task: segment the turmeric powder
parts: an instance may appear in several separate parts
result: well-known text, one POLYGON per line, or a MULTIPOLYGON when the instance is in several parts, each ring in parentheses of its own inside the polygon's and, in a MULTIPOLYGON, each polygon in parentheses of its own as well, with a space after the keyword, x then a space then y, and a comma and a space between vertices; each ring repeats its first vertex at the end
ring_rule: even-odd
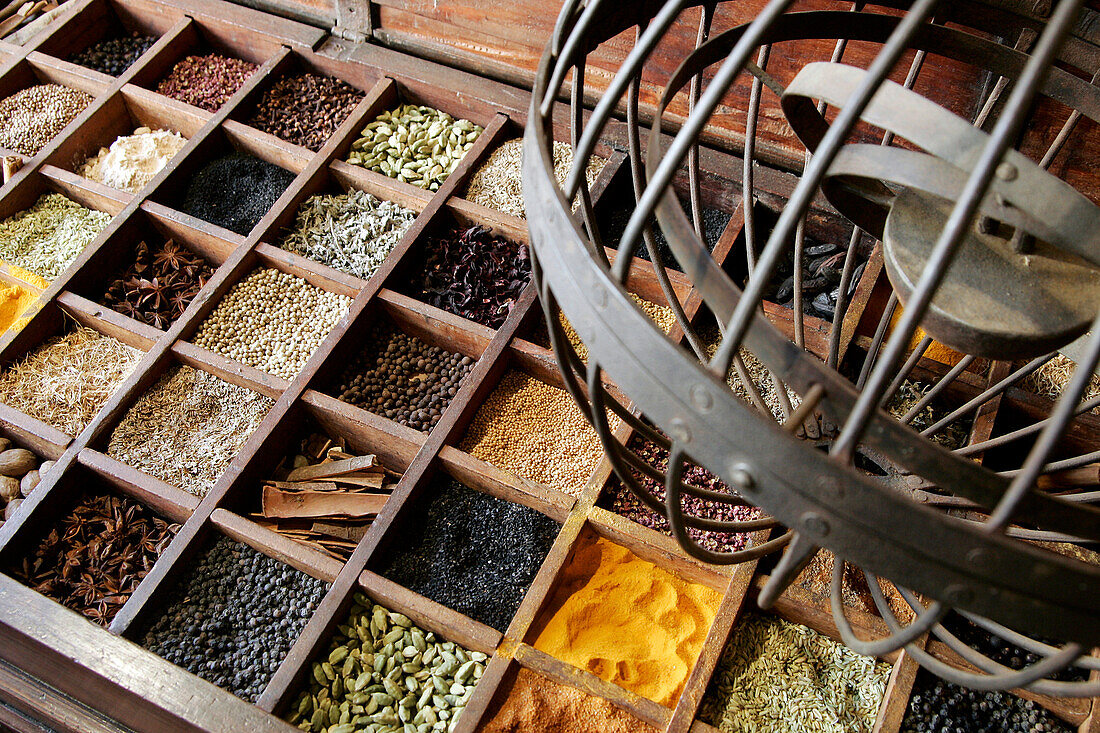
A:
POLYGON ((674 707, 705 640, 721 600, 721 594, 713 589, 677 578, 611 541, 592 535, 581 537, 544 611, 532 630, 535 648, 668 707, 674 707))
POLYGON ((37 299, 39 293, 14 285, 0 283, 0 334, 12 328, 19 329, 24 325, 28 319, 19 318, 37 299))

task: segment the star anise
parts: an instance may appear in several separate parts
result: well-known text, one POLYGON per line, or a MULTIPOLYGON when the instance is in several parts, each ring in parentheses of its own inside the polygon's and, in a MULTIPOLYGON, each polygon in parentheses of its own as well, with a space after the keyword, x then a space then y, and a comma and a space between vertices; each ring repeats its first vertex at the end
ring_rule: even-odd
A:
POLYGON ((97 623, 108 626, 180 526, 169 525, 132 500, 122 497, 105 495, 83 498, 78 505, 44 536, 32 556, 12 567, 12 573, 39 592, 49 596, 97 623))
POLYGON ((182 247, 169 240, 156 253, 153 257, 153 263, 155 267, 170 271, 176 271, 188 263, 191 257, 187 251, 182 247))
POLYGON ((150 280, 143 279, 139 281, 140 293, 139 304, 158 311, 164 305, 166 288, 159 278, 155 277, 150 280))

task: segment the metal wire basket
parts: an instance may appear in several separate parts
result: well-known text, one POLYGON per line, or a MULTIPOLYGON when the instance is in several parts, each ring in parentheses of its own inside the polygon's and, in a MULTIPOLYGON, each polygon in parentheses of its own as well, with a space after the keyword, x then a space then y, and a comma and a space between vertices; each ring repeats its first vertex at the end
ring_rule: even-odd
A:
POLYGON ((841 635, 852 649, 875 656, 903 647, 923 666, 951 681, 979 689, 1021 688, 1062 697, 1100 695, 1091 648, 1100 645, 1100 566, 1053 551, 1039 542, 1086 548, 1100 541, 1100 491, 1089 485, 1055 489, 1043 478, 1097 463, 1100 446, 1070 438, 1076 421, 1100 404, 1100 397, 1083 399, 1100 356, 1100 208, 1050 169, 1085 118, 1100 122, 1099 58, 1079 35, 1082 1, 1061 0, 1044 19, 1019 12, 1011 2, 836 3, 835 9, 792 12, 790 0, 768 2, 752 22, 712 33, 718 3, 566 1, 538 72, 525 144, 524 191, 538 283, 551 341, 570 391, 600 436, 617 475, 647 507, 662 514, 684 550, 708 563, 740 563, 783 552, 759 600, 767 608, 822 548, 833 553, 831 608, 841 635), (740 282, 715 262, 704 242, 700 202, 700 140, 735 83, 751 88, 738 113, 745 115, 740 177, 747 278, 740 282), (807 218, 823 201, 850 222, 825 350, 817 356, 806 349, 802 294, 807 218), (995 401, 1062 351, 1078 364, 1060 399, 1040 413, 967 446, 944 447, 934 437, 995 401), (755 206, 760 107, 777 104, 806 153, 797 181, 765 242, 755 206), (634 206, 616 254, 604 248, 584 170, 611 125, 624 127, 634 206), (878 245, 892 290, 867 346, 842 355, 857 253, 878 245), (991 79, 972 115, 964 118, 914 90, 932 58, 949 59, 991 79), (666 80, 650 125, 639 120, 639 88, 655 49, 674 23, 698 22, 696 46, 666 80), (667 337, 632 301, 624 284, 636 244, 643 245, 688 348, 667 337), (582 109, 588 56, 601 42, 634 28, 635 42, 590 114, 582 109), (858 568, 890 633, 883 639, 863 640, 852 630, 842 597, 844 576, 858 568), (658 229, 722 335, 709 351, 698 320, 689 320, 670 281, 654 236, 658 229), (884 410, 936 340, 960 353, 901 416, 884 410), (1031 654, 1031 662, 1014 669, 976 650, 941 623, 956 614, 1031 654), (911 423, 932 402, 953 392, 983 359, 1002 366, 991 381, 920 432, 911 423), (776 270, 793 262, 793 337, 780 331, 762 310, 776 270), (563 186, 553 176, 552 127, 561 96, 571 95, 573 165, 563 186), (772 51, 792 42, 829 40, 832 53, 787 75, 769 71, 772 51), (1064 107, 1063 123, 1037 156, 1016 150, 1041 103, 1064 107), (669 452, 667 471, 647 463, 615 437, 608 415, 669 452), (716 552, 698 543, 699 532, 766 532, 768 538, 733 552, 716 552), (693 464, 720 476, 731 491, 701 488, 682 479, 693 464), (916 643, 931 632, 967 663, 948 665, 916 643), (738 521, 713 518, 715 506, 759 507, 756 518, 738 521), (862 68, 843 63, 853 42, 875 45, 872 60, 862 68), (667 108, 686 94, 689 112, 669 131, 667 108), (991 467, 973 459, 997 448, 1015 465, 991 467), (570 341, 563 316, 587 348, 584 360, 570 341), (883 589, 903 599, 909 618, 900 618, 883 589), (766 379, 752 378, 746 360, 766 366, 766 379), (726 383, 732 373, 743 387, 743 400, 726 383), (643 477, 659 480, 664 491, 647 489, 643 477))

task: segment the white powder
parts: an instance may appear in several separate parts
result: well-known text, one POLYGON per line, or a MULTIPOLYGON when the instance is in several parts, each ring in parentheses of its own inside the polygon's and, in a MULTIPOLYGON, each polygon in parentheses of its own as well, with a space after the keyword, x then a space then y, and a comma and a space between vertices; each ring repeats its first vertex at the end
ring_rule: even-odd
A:
POLYGON ((140 127, 130 136, 121 136, 112 143, 109 149, 102 147, 97 155, 86 160, 78 171, 80 175, 119 190, 135 193, 143 188, 187 142, 180 134, 165 130, 153 131, 145 127, 140 127))

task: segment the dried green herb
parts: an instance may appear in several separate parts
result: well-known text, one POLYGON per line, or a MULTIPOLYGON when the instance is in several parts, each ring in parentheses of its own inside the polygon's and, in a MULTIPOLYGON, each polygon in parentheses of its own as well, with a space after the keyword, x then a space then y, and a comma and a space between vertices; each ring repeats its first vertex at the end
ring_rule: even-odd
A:
POLYGON ((53 280, 67 268, 109 223, 112 217, 108 213, 90 210, 57 193, 49 193, 40 197, 32 207, 0 222, 0 259, 28 270, 46 279, 53 280))
POLYGON ((389 201, 383 201, 363 191, 353 190, 346 194, 310 196, 300 207, 293 225, 280 247, 364 280, 368 279, 376 272, 416 218, 416 213, 389 201))

